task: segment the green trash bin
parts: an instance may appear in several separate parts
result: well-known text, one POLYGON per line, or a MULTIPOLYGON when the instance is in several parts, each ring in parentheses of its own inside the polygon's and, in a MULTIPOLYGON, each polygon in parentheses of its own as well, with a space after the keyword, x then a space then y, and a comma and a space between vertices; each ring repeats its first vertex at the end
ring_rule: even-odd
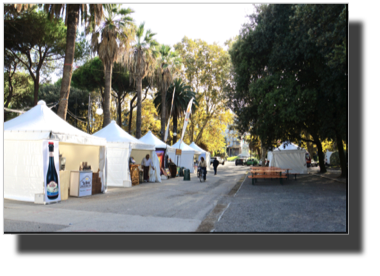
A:
POLYGON ((189 169, 185 169, 184 172, 184 180, 186 181, 190 181, 190 170, 189 169))
POLYGON ((184 176, 184 167, 181 167, 180 169, 179 176, 182 177, 184 176))

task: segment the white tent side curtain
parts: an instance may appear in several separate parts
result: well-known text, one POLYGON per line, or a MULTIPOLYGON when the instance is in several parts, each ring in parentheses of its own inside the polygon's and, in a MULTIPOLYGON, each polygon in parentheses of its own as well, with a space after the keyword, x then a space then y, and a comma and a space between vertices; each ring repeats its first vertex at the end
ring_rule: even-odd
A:
POLYGON ((299 150, 289 150, 285 151, 273 151, 272 154, 272 161, 270 165, 270 166, 277 167, 284 169, 292 169, 288 172, 292 173, 307 174, 307 169, 305 157, 305 151, 299 150))
POLYGON ((193 152, 182 152, 182 155, 175 155, 175 151, 174 153, 170 153, 168 154, 169 158, 171 158, 174 164, 175 163, 177 166, 177 156, 178 156, 178 165, 179 167, 183 167, 190 170, 190 174, 194 172, 194 156, 193 152))
MULTIPOLYGON (((43 171, 44 163, 43 161, 44 157, 43 142, 47 140, 30 141, 26 140, 4 140, 4 198, 33 202, 35 198, 35 194, 40 194, 44 193, 44 175, 43 171)), ((59 160, 59 153, 66 158, 66 172, 75 171, 79 169, 80 162, 85 161, 91 165, 93 171, 97 172, 99 168, 99 174, 102 184, 102 192, 104 192, 106 187, 105 170, 105 164, 106 150, 104 146, 70 144, 59 142, 58 149, 55 149, 55 159, 59 160)), ((64 173, 57 167, 57 173, 64 173)), ((55 141, 50 139, 47 141, 55 141)))

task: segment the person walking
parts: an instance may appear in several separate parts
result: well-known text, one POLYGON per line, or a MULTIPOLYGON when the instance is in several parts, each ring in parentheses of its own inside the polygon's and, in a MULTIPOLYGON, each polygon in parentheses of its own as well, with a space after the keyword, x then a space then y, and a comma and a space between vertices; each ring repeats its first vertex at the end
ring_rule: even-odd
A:
POLYGON ((214 175, 218 174, 217 173, 217 168, 219 164, 219 162, 215 156, 213 163, 214 171, 214 175))
MULTIPOLYGON (((144 157, 141 163, 142 166, 144 171, 144 182, 149 182, 149 168, 152 164, 152 160, 148 157, 150 157, 148 153, 145 158, 144 157)), ((154 169, 154 167, 152 166, 153 171, 154 169)))
POLYGON ((204 176, 204 180, 206 180, 206 174, 207 172, 206 167, 207 165, 205 159, 204 161, 204 157, 201 157, 201 160, 199 164, 200 171, 203 171, 204 176))

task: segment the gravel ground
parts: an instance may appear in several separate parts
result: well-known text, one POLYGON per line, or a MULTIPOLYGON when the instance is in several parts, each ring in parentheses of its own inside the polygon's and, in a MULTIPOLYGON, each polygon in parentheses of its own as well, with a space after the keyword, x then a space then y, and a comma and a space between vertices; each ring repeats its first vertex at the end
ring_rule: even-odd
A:
POLYGON ((260 180, 254 185, 252 185, 251 179, 246 178, 237 194, 231 198, 230 203, 219 220, 215 223, 213 232, 283 232, 346 232, 346 184, 311 174, 297 177, 297 180, 292 179, 284 182, 284 185, 280 185, 279 180, 260 180))

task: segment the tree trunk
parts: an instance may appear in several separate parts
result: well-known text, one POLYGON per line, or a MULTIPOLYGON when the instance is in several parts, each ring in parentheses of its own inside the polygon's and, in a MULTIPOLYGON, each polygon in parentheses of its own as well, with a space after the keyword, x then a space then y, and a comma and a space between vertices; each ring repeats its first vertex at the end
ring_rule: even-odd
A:
MULTIPOLYGON (((175 116, 173 116, 173 133, 177 133, 178 136, 177 130, 178 120, 179 119, 175 116)), ((173 143, 174 145, 177 141, 177 136, 174 136, 173 134, 173 143)))
MULTIPOLYGON (((166 115, 166 96, 167 92, 165 91, 161 91, 161 140, 165 142, 164 139, 165 133, 166 115)), ((169 115, 170 117, 170 114, 169 115)))
MULTIPOLYGON (((14 89, 13 87, 12 80, 13 72, 11 75, 11 71, 9 68, 9 76, 8 80, 9 86, 9 91, 6 102, 5 101, 4 107, 8 108, 12 98, 14 89)), ((7 120, 7 115, 5 109, 4 111, 4 122, 8 121, 7 120)))
POLYGON ((119 93, 118 96, 118 124, 121 128, 122 127, 121 114, 121 97, 119 93))
POLYGON ((338 133, 336 133, 337 143, 338 151, 339 153, 339 157, 341 169, 341 177, 346 177, 347 174, 346 159, 344 152, 344 150, 341 135, 338 133))
POLYGON ((320 139, 314 136, 313 136, 315 143, 317 146, 318 152, 318 156, 320 169, 320 173, 324 173, 326 172, 326 168, 324 162, 324 156, 321 141, 320 143, 320 139))
POLYGON ((262 152, 261 159, 260 159, 262 162, 262 166, 266 165, 265 164, 265 158, 267 150, 265 146, 264 146, 262 142, 261 143, 261 148, 262 152))
POLYGON ((348 153, 349 147, 348 149, 348 144, 346 141, 346 146, 347 144, 346 149, 346 162, 347 166, 346 173, 346 178, 348 178, 348 153))
POLYGON ((112 73, 112 62, 110 63, 105 65, 105 86, 104 95, 105 93, 104 99, 105 97, 104 106, 104 121, 103 125, 104 127, 108 125, 111 121, 110 105, 111 103, 111 93, 112 73))
POLYGON ((260 161, 261 159, 261 155, 260 148, 257 148, 257 152, 259 159, 260 161))
POLYGON ((34 106, 36 106, 38 102, 38 98, 39 86, 39 80, 40 78, 39 71, 37 71, 36 76, 34 80, 34 106))
POLYGON ((132 121, 133 115, 133 108, 134 110, 133 104, 137 97, 137 93, 132 99, 130 102, 130 111, 129 122, 129 126, 128 130, 129 134, 133 134, 131 132, 132 121))
POLYGON ((79 5, 75 4, 67 4, 66 12, 68 13, 67 28, 66 48, 63 73, 60 94, 59 106, 56 114, 66 121, 67 110, 68 106, 68 101, 73 68, 74 55, 75 49, 75 43, 76 33, 79 17, 79 5))
MULTIPOLYGON (((307 149, 311 157, 312 159, 314 155, 314 150, 313 143, 311 142, 306 142, 307 149)), ((307 140, 310 140, 310 134, 308 133, 307 132, 305 136, 307 140)))
POLYGON ((137 99, 137 106, 136 125, 136 137, 138 140, 141 136, 141 121, 142 97, 142 78, 143 77, 139 76, 137 78, 136 76, 136 81, 137 99))

